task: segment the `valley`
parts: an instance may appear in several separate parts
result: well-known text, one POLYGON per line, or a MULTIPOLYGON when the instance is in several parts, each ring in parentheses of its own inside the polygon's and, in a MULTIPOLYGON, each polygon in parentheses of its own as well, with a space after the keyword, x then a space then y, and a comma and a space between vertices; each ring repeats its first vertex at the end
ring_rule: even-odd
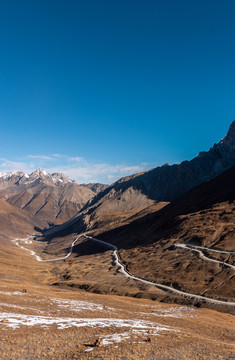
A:
MULTIPOLYGON (((212 356, 216 359, 224 358, 229 359, 233 357, 234 351, 234 316, 227 313, 221 313, 205 308, 200 309, 192 306, 166 304, 148 299, 118 296, 113 294, 103 295, 85 291, 76 287, 66 288, 51 285, 61 277, 61 270, 68 269, 70 257, 53 262, 46 262, 39 261, 27 251, 11 243, 5 244, 4 250, 0 245, 0 330, 1 338, 0 347, 2 359, 57 359, 93 359, 97 357, 105 359, 135 359, 144 358, 169 359, 173 357, 185 359, 197 357, 200 352, 200 358, 207 360, 212 356), (7 258, 3 262, 3 256, 9 251, 7 258), (211 323, 215 324, 212 329, 211 323)), ((116 272, 116 268, 107 269, 106 265, 112 263, 110 251, 103 255, 86 255, 80 262, 80 268, 77 272, 76 277, 81 276, 86 279, 85 271, 92 274, 95 282, 106 279, 106 285, 120 287, 136 289, 136 280, 126 278, 121 274, 116 272)), ((24 247, 33 250, 46 260, 43 251, 44 245, 39 238, 37 242, 22 241, 24 247)))
POLYGON ((79 184, 60 173, 50 173, 40 168, 30 174, 19 172, 0 174, 0 333, 1 337, 0 348, 2 359, 108 359, 201 359, 232 359, 234 353, 235 275, 234 223, 235 205, 235 123, 233 121, 225 138, 206 152, 201 153, 190 161, 175 165, 167 165, 123 178, 108 186, 99 183, 79 184))

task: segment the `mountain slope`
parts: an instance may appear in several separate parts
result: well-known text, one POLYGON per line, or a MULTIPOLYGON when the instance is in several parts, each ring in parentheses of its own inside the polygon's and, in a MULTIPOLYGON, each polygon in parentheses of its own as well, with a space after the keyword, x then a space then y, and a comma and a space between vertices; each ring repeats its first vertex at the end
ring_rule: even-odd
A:
POLYGON ((109 185, 98 183, 89 183, 87 184, 80 184, 80 185, 90 189, 91 190, 96 194, 97 194, 102 191, 104 191, 107 187, 108 189, 109 185))
POLYGON ((93 191, 72 181, 63 174, 57 173, 51 175, 44 170, 39 169, 29 175, 25 174, 22 172, 18 172, 10 174, 3 174, 0 177, 0 197, 5 200, 21 209, 26 210, 30 215, 34 215, 36 219, 44 222, 44 226, 48 226, 48 224, 60 224, 74 216, 86 203, 89 200, 95 195, 93 191))
POLYGON ((15 207, 7 202, 0 199, 0 237, 8 238, 17 237, 23 237, 35 233, 35 226, 41 225, 39 221, 36 222, 33 217, 28 214, 24 211, 15 207))
POLYGON ((235 181, 235 166, 213 180, 203 183, 159 211, 141 218, 125 226, 103 233, 95 230, 94 235, 100 239, 116 244, 120 250, 121 257, 131 273, 141 277, 167 284, 171 284, 175 287, 194 293, 204 294, 206 296, 229 299, 235 299, 235 271, 225 264, 235 265, 235 181), (202 259, 194 246, 218 250, 218 252, 207 250, 203 251, 204 255, 210 259, 220 261, 222 265, 209 260, 202 259), (187 248, 180 248, 177 244, 186 244, 187 248), (219 250, 228 252, 223 253, 219 250))
POLYGON ((180 164, 169 166, 171 165, 166 165, 138 174, 122 178, 116 182, 107 189, 96 196, 91 203, 90 206, 98 203, 104 198, 109 198, 119 196, 131 187, 137 191, 139 191, 150 199, 158 201, 172 201, 195 186, 205 181, 213 178, 235 164, 235 121, 233 121, 225 138, 215 145, 207 152, 200 152, 199 155, 190 161, 185 161, 180 164))
POLYGON ((157 202, 170 202, 188 191, 198 185, 217 176, 235 164, 235 121, 233 121, 225 138, 215 145, 207 152, 202 152, 196 157, 190 161, 185 161, 180 164, 170 166, 166 165, 138 174, 123 178, 119 180, 97 195, 88 203, 84 207, 81 212, 67 223, 63 224, 62 226, 51 231, 59 231, 63 229, 65 233, 78 232, 93 229, 99 227, 115 227, 119 223, 131 216, 147 207, 152 205, 157 202))

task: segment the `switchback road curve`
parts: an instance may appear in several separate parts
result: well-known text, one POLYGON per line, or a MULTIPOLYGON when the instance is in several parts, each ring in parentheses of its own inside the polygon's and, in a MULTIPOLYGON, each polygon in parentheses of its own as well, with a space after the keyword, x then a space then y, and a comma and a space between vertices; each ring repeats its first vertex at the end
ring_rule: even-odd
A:
POLYGON ((185 244, 174 244, 175 247, 191 251, 192 252, 199 254, 199 257, 204 260, 207 261, 215 263, 218 265, 222 266, 220 267, 225 267, 235 270, 235 266, 223 261, 216 260, 208 257, 202 252, 205 251, 210 251, 221 254, 232 254, 232 252, 226 251, 222 251, 210 249, 205 247, 193 246, 185 244))

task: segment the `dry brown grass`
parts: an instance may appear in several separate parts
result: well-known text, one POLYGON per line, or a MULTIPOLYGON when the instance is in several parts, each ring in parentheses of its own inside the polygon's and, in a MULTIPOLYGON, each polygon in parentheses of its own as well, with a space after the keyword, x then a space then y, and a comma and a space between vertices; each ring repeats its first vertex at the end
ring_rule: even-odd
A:
MULTIPOLYGON (((39 263, 27 253, 21 254, 20 249, 9 243, 1 242, 0 257, 1 261, 0 272, 0 303, 1 311, 6 313, 5 317, 6 323, 0 323, 0 344, 1 360, 7 360, 48 359, 52 360, 89 359, 101 359, 112 360, 127 359, 232 359, 235 350, 234 343, 235 318, 229 314, 219 313, 214 310, 190 308, 180 312, 178 305, 163 304, 145 299, 139 299, 109 295, 92 294, 79 290, 68 290, 46 285, 47 281, 56 280, 54 265, 49 263, 39 263), (39 325, 31 326, 21 326, 14 330, 8 327, 7 313, 30 316, 55 318, 92 319, 113 318, 117 319, 149 321, 156 326, 166 326, 176 331, 159 331, 158 336, 151 330, 144 333, 135 333, 131 326, 123 328, 112 325, 103 328, 97 327, 70 327, 66 329, 60 329, 56 324, 43 327, 39 325), (121 342, 97 346, 90 351, 86 345, 90 344, 109 335, 120 334, 128 332, 129 337, 121 342), (64 300, 71 301, 75 300, 96 304, 95 310, 85 309, 78 311, 73 308, 59 306, 56 301, 64 300), (176 314, 176 317, 169 317, 169 314, 176 314), (15 290, 21 294, 14 294, 15 290)), ((105 279, 106 272, 98 271, 96 267, 101 258, 92 257, 86 267, 93 271, 92 276, 97 272, 96 277, 108 283, 119 277, 110 271, 109 280, 105 279)), ((104 269, 110 258, 107 252, 107 259, 102 256, 104 269)), ((69 268, 69 264, 64 261, 61 266, 69 268)), ((41 246, 37 245, 39 252, 41 246)))

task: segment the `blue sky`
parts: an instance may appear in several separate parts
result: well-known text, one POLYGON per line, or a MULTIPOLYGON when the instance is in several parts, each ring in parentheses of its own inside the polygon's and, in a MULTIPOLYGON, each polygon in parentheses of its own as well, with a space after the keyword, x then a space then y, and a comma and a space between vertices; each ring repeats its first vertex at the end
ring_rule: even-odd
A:
POLYGON ((235 31, 235 2, 226 0, 221 1, 129 0, 63 0, 42 0, 38 1, 24 0, 0 1, 0 119, 1 123, 0 148, 0 171, 19 170, 30 172, 39 167, 52 171, 62 171, 80 183, 94 181, 109 183, 123 176, 167 163, 177 163, 194 157, 202 150, 207 150, 224 136, 234 118, 235 100, 235 49, 234 45, 235 31))

